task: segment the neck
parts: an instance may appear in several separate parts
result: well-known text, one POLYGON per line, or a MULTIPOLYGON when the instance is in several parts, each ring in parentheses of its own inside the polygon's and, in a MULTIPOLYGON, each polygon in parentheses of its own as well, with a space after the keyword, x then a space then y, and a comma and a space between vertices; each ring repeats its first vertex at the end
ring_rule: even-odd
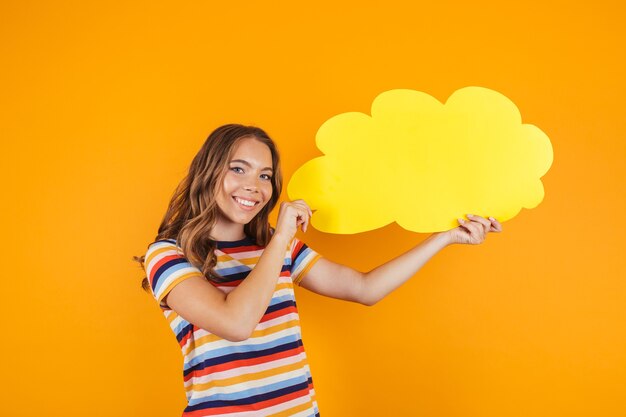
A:
POLYGON ((221 225, 219 221, 211 230, 211 239, 218 241, 236 241, 244 239, 246 236, 244 232, 244 227, 240 224, 222 224, 221 225))

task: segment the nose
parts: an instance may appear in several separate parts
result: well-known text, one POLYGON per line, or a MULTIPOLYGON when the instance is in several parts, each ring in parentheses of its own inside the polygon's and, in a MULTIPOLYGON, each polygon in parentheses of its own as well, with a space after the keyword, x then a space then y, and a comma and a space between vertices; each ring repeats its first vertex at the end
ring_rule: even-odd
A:
POLYGON ((252 192, 257 192, 258 190, 258 186, 256 180, 251 180, 244 184, 243 188, 247 191, 252 192))

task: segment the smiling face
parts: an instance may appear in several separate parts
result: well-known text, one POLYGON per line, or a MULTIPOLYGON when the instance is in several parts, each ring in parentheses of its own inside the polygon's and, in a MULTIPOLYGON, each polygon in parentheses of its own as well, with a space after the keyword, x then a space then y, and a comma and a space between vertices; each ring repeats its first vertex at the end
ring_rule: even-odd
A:
POLYGON ((255 217, 269 201, 273 193, 272 184, 272 154, 268 146, 254 138, 246 138, 241 140, 235 148, 227 165, 223 181, 220 188, 217 192, 216 201, 220 212, 212 232, 213 238, 217 240, 236 240, 244 237, 243 227, 255 217))

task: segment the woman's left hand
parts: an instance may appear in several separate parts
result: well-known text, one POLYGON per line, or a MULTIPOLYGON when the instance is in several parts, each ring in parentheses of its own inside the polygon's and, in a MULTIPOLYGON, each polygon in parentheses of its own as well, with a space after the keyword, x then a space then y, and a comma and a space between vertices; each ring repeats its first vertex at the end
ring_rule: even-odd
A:
POLYGON ((490 216, 488 220, 478 215, 466 214, 469 221, 462 219, 458 219, 459 226, 446 232, 449 235, 450 243, 471 244, 481 244, 485 239, 488 232, 502 232, 502 225, 494 218, 490 216))

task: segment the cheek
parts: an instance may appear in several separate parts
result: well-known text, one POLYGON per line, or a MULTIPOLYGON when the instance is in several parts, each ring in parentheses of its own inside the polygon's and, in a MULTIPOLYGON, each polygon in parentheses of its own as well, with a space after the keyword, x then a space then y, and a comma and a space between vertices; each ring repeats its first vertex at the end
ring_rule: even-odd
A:
POLYGON ((237 186, 236 182, 230 175, 226 175, 222 184, 221 191, 222 194, 230 194, 235 190, 237 186))

